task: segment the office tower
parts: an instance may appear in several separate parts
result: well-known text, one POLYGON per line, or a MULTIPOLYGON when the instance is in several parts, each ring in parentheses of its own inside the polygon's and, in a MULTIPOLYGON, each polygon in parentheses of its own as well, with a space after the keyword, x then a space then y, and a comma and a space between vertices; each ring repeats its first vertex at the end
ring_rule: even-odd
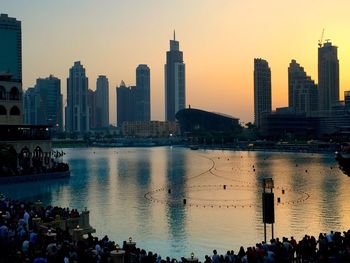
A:
POLYGON ((23 97, 23 112, 24 124, 34 125, 37 124, 37 120, 36 115, 37 111, 38 95, 34 87, 30 87, 24 92, 23 97))
POLYGON ((272 108, 271 103, 271 72, 267 61, 259 58, 260 59, 254 59, 254 122, 257 127, 259 127, 261 123, 262 115, 271 113, 272 108))
POLYGON ((69 71, 69 76, 67 79, 67 105, 65 109, 65 131, 82 134, 89 131, 89 111, 87 103, 88 83, 88 79, 86 76, 85 69, 79 61, 76 61, 69 71))
POLYGON ((96 127, 96 119, 97 117, 95 113, 96 113, 96 92, 90 89, 88 89, 87 103, 88 107, 89 115, 89 121, 90 129, 95 129, 96 127))
POLYGON ((135 112, 136 106, 136 88, 135 86, 127 87, 126 86, 123 80, 121 82, 120 86, 116 88, 117 104, 117 126, 120 127, 122 126, 123 122, 128 121, 135 121, 136 119, 136 110, 135 112))
POLYGON ((0 74, 6 73, 7 74, 11 74, 11 81, 22 82, 22 52, 21 29, 21 21, 16 20, 16 18, 12 18, 5 14, 1 14, 0 17, 0 74))
POLYGON ((35 91, 38 96, 36 108, 37 122, 34 124, 45 125, 50 125, 54 131, 63 131, 63 116, 61 86, 61 80, 51 75, 46 78, 40 78, 36 80, 35 91))
POLYGON ((318 95, 317 86, 310 76, 307 75, 303 68, 295 61, 297 60, 292 60, 289 66, 288 71, 288 94, 289 108, 294 110, 296 114, 297 113, 304 113, 308 116, 310 116, 312 112, 318 111, 318 95))
POLYGON ((95 122, 96 120, 95 127, 98 128, 107 128, 109 125, 109 84, 108 79, 106 76, 100 75, 97 80, 96 82, 95 103, 95 122))
POLYGON ((326 42, 318 48, 318 106, 320 111, 328 111, 332 109, 332 106, 336 105, 339 101, 339 61, 337 57, 337 46, 332 46, 332 42, 326 42))
POLYGON ((136 120, 139 121, 149 121, 151 120, 150 113, 150 70, 148 66, 144 64, 140 64, 136 69, 136 120))
POLYGON ((170 41, 170 51, 167 51, 166 55, 165 74, 165 121, 175 121, 175 114, 180 110, 185 108, 186 101, 185 91, 186 93, 185 82, 185 65, 183 62, 183 52, 179 50, 179 42, 175 38, 175 30, 174 33, 174 39, 170 41))
POLYGON ((1 14, 0 17, 0 124, 9 124, 14 125, 23 124, 22 78, 22 65, 21 32, 21 22, 15 19, 10 17, 6 14, 1 14))

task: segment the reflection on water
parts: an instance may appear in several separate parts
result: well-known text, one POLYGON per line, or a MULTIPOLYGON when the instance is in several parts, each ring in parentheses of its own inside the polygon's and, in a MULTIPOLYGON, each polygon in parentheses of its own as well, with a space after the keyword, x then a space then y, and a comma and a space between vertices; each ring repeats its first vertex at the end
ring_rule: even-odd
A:
POLYGON ((339 170, 332 155, 257 152, 203 151, 193 151, 181 148, 161 147, 158 148, 106 148, 66 149, 65 161, 69 162, 71 169, 71 178, 62 180, 0 186, 0 191, 13 198, 37 200, 43 200, 45 204, 52 204, 77 208, 81 210, 87 207, 91 212, 91 223, 97 230, 98 235, 102 236, 107 233, 109 237, 119 243, 131 236, 140 247, 157 252, 161 255, 174 257, 187 256, 193 251, 199 256, 210 254, 214 248, 223 253, 230 248, 237 251, 240 245, 249 246, 263 239, 261 208, 262 178, 271 177, 275 180, 275 197, 282 201, 276 204, 276 213, 275 235, 280 237, 292 235, 299 239, 306 233, 314 235, 332 230, 347 230, 350 226, 350 189, 350 179, 339 170), (183 205, 183 198, 187 203, 183 205))

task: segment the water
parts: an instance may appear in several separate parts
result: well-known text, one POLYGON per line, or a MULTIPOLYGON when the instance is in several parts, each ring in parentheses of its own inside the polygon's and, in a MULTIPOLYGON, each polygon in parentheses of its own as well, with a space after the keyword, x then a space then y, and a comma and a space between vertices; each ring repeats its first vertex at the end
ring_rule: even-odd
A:
MULTIPOLYGON (((321 232, 342 231, 350 228, 350 178, 346 176, 338 169, 333 154, 248 152, 214 151, 193 151, 188 149, 173 147, 160 147, 158 148, 100 148, 66 149, 64 159, 71 166, 71 178, 61 180, 1 186, 0 191, 12 198, 43 200, 45 204, 67 206, 81 210, 86 207, 91 211, 90 218, 91 224, 97 231, 99 238, 106 234, 120 244, 131 236, 139 247, 159 253, 163 257, 168 256, 178 258, 189 255, 193 251, 202 261, 205 254, 211 254, 213 249, 217 249, 221 254, 230 248, 237 252, 240 245, 248 247, 264 239, 261 209, 262 178, 273 177, 275 184, 276 213, 275 237, 293 236, 299 239, 305 234, 317 235, 321 232), (277 204, 277 197, 282 201, 277 204), (185 198, 187 205, 182 204, 185 198)), ((271 238, 271 230, 268 226, 268 239, 271 238)))

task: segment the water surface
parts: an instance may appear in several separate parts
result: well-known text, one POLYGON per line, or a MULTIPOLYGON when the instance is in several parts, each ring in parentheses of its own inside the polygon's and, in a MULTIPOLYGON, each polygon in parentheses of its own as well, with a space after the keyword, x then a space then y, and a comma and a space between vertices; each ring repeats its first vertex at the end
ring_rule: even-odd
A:
MULTIPOLYGON (((276 217, 275 237, 293 236, 299 239, 305 234, 317 235, 331 230, 342 231, 350 228, 350 179, 338 169, 333 155, 329 154, 253 152, 237 152, 212 150, 206 151, 193 151, 188 149, 173 147, 157 147, 155 148, 99 148, 65 149, 64 161, 68 162, 71 168, 71 178, 61 180, 1 186, 0 191, 12 198, 43 200, 45 204, 67 206, 81 210, 86 207, 91 211, 90 218, 91 224, 97 231, 97 235, 101 237, 105 234, 120 244, 131 236, 138 246, 158 253, 162 256, 176 257, 189 256, 192 251, 202 260, 205 254, 211 254, 213 248, 224 254, 227 249, 238 251, 240 245, 250 246, 264 239, 261 210, 262 178, 271 177, 275 180, 276 217), (278 196, 282 202, 277 203, 278 196), (182 204, 186 198, 186 205, 182 204)), ((268 228, 268 239, 272 237, 268 228)))

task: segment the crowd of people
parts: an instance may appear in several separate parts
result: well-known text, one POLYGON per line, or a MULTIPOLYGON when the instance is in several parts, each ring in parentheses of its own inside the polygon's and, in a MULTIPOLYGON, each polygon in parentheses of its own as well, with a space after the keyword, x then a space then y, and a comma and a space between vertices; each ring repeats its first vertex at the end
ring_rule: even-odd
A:
MULTIPOLYGON (((73 209, 49 206, 45 207, 39 202, 26 202, 0 197, 0 262, 7 263, 21 263, 25 262, 44 263, 72 263, 76 262, 91 263, 106 263, 111 262, 111 252, 120 249, 125 250, 124 263, 193 263, 198 260, 192 258, 171 259, 167 257, 163 258, 155 253, 146 251, 136 247, 134 243, 124 242, 122 248, 105 236, 100 239, 89 234, 85 237, 75 241, 69 229, 63 230, 59 228, 53 229, 43 227, 43 224, 52 222, 58 217, 63 219, 76 218, 80 216, 79 211, 73 209), (40 225, 36 223, 35 218, 40 218, 40 225)), ((247 263, 284 262, 350 262, 350 230, 342 233, 338 232, 322 233, 317 237, 305 235, 299 242, 294 238, 272 239, 269 243, 262 242, 247 248, 240 247, 237 253, 232 250, 220 255, 215 249, 212 255, 205 255, 203 263, 247 263)))

